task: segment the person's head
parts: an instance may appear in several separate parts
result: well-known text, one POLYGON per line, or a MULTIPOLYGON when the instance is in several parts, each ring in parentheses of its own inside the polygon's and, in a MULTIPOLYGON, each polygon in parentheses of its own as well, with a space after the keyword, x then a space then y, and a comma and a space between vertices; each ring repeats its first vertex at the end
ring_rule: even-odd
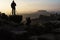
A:
POLYGON ((13 3, 15 3, 14 0, 13 1, 13 3))
POLYGON ((13 2, 14 4, 14 1, 13 2))

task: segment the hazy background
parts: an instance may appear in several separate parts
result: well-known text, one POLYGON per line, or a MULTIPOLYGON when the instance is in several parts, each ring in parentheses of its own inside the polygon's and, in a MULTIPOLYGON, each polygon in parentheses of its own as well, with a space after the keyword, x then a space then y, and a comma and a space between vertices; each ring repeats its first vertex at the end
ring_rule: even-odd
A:
MULTIPOLYGON (((34 12, 38 10, 44 10, 55 11, 59 11, 60 9, 60 0, 15 0, 16 4, 17 4, 16 8, 16 12, 19 13, 23 13, 21 14, 27 13, 34 12)), ((14 0, 0 0, 0 11, 6 13, 7 14, 11 14, 11 6, 10 8, 11 2, 14 0)))

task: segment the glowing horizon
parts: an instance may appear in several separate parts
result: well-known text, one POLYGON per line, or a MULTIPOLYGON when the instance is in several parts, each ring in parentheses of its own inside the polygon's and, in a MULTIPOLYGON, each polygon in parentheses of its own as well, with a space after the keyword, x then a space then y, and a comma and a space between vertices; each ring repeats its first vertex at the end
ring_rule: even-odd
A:
MULTIPOLYGON (((37 10, 60 10, 60 0, 15 0, 16 4, 17 4, 16 9, 17 13, 22 13, 33 12, 37 10)), ((0 12, 9 13, 11 13, 11 5, 10 7, 12 0, 0 0, 0 12)))

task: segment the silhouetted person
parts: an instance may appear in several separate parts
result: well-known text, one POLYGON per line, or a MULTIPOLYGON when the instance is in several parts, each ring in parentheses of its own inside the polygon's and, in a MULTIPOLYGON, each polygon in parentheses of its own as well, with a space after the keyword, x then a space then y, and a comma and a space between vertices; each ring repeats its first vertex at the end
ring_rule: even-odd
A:
POLYGON ((31 21, 30 17, 26 18, 27 23, 26 24, 26 25, 30 25, 31 21))
POLYGON ((12 15, 15 15, 16 10, 15 12, 16 9, 15 6, 16 6, 16 2, 15 4, 14 0, 13 1, 11 4, 12 11, 12 15))

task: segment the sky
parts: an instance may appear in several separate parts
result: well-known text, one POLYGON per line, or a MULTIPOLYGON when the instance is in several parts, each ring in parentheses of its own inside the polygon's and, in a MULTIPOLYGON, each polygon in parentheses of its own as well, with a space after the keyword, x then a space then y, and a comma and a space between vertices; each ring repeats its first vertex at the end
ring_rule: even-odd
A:
MULTIPOLYGON (((49 10, 54 11, 58 10, 56 11, 60 10, 60 0, 14 0, 17 6, 16 7, 16 13, 23 13, 34 12, 38 10, 49 10)), ((3 12, 9 14, 11 13, 11 4, 13 0, 0 0, 0 12, 3 12)))

